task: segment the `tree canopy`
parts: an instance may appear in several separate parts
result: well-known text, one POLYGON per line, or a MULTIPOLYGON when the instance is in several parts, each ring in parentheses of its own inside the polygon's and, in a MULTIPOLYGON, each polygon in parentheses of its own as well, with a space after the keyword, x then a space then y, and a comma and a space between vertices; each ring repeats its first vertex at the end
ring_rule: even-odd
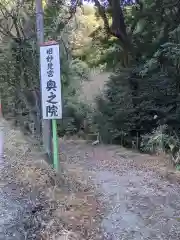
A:
MULTIPOLYGON (((59 124, 59 134, 77 133, 81 130, 85 119, 99 131, 103 141, 119 143, 132 146, 132 141, 136 141, 139 148, 145 134, 151 133, 155 129, 162 125, 166 125, 166 130, 179 136, 180 119, 179 102, 179 77, 180 25, 180 6, 178 0, 169 1, 165 0, 129 0, 124 1, 110 0, 103 1, 97 0, 92 0, 90 5, 87 1, 53 1, 43 1, 45 30, 45 40, 52 39, 59 41, 61 50, 61 66, 63 89, 63 120, 59 124), (81 93, 81 83, 88 80, 89 73, 95 69, 99 69, 113 73, 105 86, 103 94, 97 97, 96 106, 93 110, 78 98, 81 93)), ((18 115, 24 122, 24 116, 31 116, 32 121, 40 122, 36 113, 41 110, 37 105, 38 92, 39 87, 38 62, 39 57, 35 31, 35 10, 34 1, 0 1, 0 62, 1 72, 0 76, 1 88, 6 113, 13 112, 15 119, 18 115)))

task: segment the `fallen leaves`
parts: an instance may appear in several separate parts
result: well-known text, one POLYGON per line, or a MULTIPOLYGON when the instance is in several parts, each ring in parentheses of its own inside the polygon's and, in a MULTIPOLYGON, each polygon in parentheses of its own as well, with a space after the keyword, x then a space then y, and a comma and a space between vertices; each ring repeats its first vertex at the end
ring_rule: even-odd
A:
POLYGON ((6 169, 2 175, 5 182, 9 184, 14 182, 19 190, 19 194, 22 199, 30 198, 31 200, 29 204, 32 210, 28 213, 24 212, 23 221, 23 226, 26 226, 26 230, 28 234, 27 240, 33 235, 37 240, 51 240, 76 239, 80 240, 87 239, 96 239, 96 229, 99 223, 97 217, 97 212, 100 208, 99 204, 96 200, 95 193, 92 187, 88 185, 88 181, 79 174, 82 169, 75 169, 71 171, 64 166, 63 172, 60 174, 56 173, 42 158, 38 157, 37 146, 33 147, 33 145, 27 142, 21 132, 17 129, 12 129, 10 125, 6 122, 4 122, 5 140, 5 153, 6 169))

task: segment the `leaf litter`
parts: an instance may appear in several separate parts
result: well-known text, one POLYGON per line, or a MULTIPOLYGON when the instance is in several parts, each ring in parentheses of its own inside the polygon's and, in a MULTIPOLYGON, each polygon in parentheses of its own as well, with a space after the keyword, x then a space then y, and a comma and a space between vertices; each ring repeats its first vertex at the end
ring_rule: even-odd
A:
POLYGON ((17 129, 13 129, 9 122, 1 120, 2 131, 4 132, 4 160, 1 166, 0 175, 1 173, 1 183, 0 188, 2 193, 0 199, 1 212, 5 211, 7 213, 4 216, 0 215, 0 239, 15 240, 35 239, 40 240, 65 240, 75 239, 79 240, 88 239, 101 239, 102 237, 100 226, 100 212, 103 212, 101 204, 97 199, 93 186, 80 178, 77 170, 71 173, 70 169, 63 168, 62 173, 56 173, 49 164, 45 162, 37 147, 27 141, 22 133, 17 129))
POLYGON ((125 149, 119 146, 104 145, 94 146, 89 145, 85 141, 80 143, 62 139, 60 143, 61 150, 66 168, 70 169, 71 167, 75 170, 80 166, 82 174, 88 182, 91 175, 91 181, 96 187, 101 194, 98 198, 104 203, 105 213, 102 217, 101 227, 103 228, 104 238, 112 240, 156 240, 160 239, 165 240, 173 240, 180 239, 180 227, 179 223, 180 209, 180 172, 176 171, 171 165, 167 156, 152 156, 125 149))

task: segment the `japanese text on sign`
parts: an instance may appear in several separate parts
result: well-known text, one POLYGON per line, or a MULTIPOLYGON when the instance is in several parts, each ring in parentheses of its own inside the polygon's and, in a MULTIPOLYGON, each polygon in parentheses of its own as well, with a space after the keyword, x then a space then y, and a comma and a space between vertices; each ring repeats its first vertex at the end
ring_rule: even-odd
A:
POLYGON ((43 119, 61 119, 62 117, 61 91, 60 72, 59 50, 59 45, 55 44, 56 45, 49 45, 41 46, 40 49, 41 71, 41 79, 42 101, 43 119))

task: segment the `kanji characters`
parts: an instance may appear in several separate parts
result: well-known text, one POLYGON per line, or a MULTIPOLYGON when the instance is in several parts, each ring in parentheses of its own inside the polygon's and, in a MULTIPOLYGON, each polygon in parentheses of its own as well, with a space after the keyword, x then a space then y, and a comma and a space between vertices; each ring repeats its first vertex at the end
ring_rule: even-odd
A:
POLYGON ((48 64, 48 70, 53 70, 53 64, 54 63, 50 62, 48 64))
POLYGON ((53 50, 54 49, 50 48, 47 50, 47 54, 52 55, 53 54, 53 50))
POLYGON ((46 106, 46 115, 48 118, 50 114, 50 118, 51 117, 55 116, 54 117, 58 116, 58 107, 55 105, 50 105, 46 106))
POLYGON ((48 96, 48 98, 47 102, 51 104, 57 104, 57 101, 52 101, 56 98, 56 94, 55 94, 52 92, 49 93, 52 95, 48 96))
POLYGON ((53 77, 54 73, 54 71, 53 70, 49 70, 48 72, 47 70, 48 77, 53 77))
POLYGON ((57 101, 56 100, 56 90, 57 86, 55 81, 53 79, 54 74, 53 59, 53 48, 51 47, 49 47, 46 52, 47 54, 46 61, 47 59, 47 69, 46 71, 48 78, 46 85, 46 89, 48 94, 47 96, 46 105, 46 113, 47 117, 54 117, 58 116, 58 106, 56 104, 59 102, 57 101))
POLYGON ((56 82, 50 79, 50 80, 47 81, 47 85, 46 89, 49 91, 52 90, 56 91, 57 85, 56 87, 56 82))
POLYGON ((51 62, 53 60, 53 56, 52 55, 48 55, 46 59, 48 61, 46 62, 51 62))

